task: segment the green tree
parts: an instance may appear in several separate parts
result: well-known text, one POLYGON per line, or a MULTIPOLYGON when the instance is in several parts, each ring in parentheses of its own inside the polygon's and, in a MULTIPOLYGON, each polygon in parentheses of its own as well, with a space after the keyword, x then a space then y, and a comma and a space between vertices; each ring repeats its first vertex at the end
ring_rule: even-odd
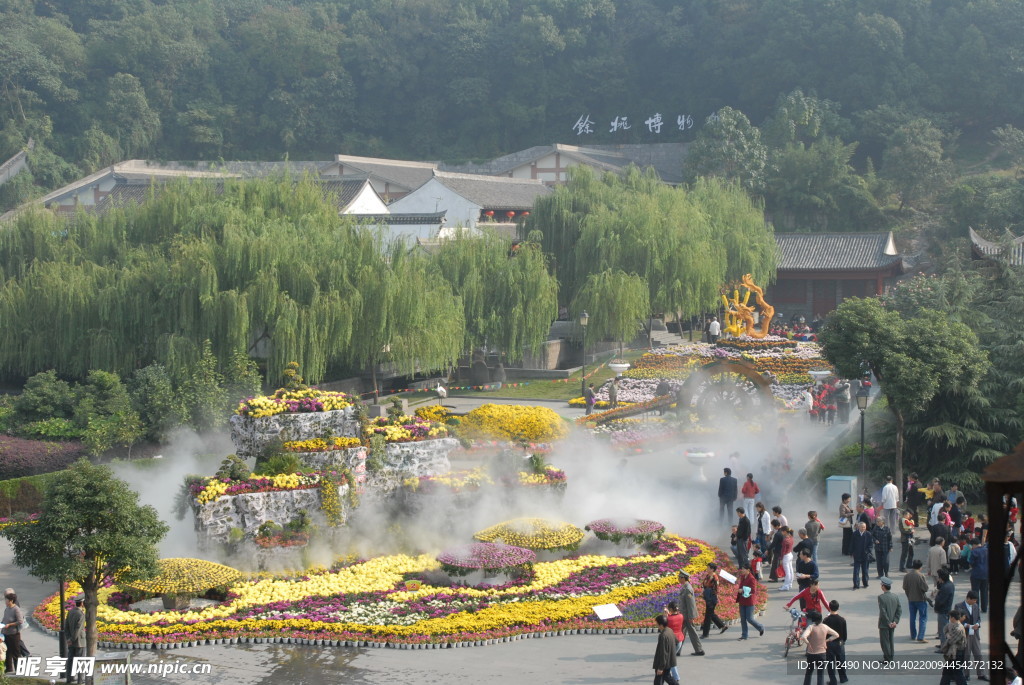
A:
POLYGON ((113 138, 117 141, 124 156, 131 157, 150 150, 159 137, 161 126, 159 114, 150 108, 142 85, 139 79, 131 74, 117 73, 108 80, 108 92, 105 108, 108 113, 107 124, 113 138))
POLYGON ((190 372, 180 384, 182 398, 191 424, 199 433, 216 429, 226 424, 229 396, 225 387, 225 378, 217 369, 218 363, 213 353, 210 341, 206 340, 202 345, 200 356, 190 372))
POLYGON ((43 420, 51 418, 71 418, 75 408, 75 394, 70 384, 58 377, 53 369, 32 375, 26 382, 22 391, 14 400, 14 408, 19 419, 25 422, 43 420))
POLYGON ((171 430, 183 423, 185 413, 180 397, 176 392, 170 377, 163 365, 152 364, 137 371, 130 380, 129 389, 133 406, 138 414, 143 425, 145 438, 157 443, 166 441, 171 430))
POLYGON ((854 172, 851 162, 857 144, 844 145, 838 138, 825 137, 806 146, 802 143, 793 143, 772 155, 773 163, 766 182, 765 203, 768 214, 777 228, 798 231, 865 231, 882 226, 885 218, 865 179, 854 172))
POLYGON ((932 196, 946 184, 952 175, 952 164, 944 155, 942 132, 926 119, 919 117, 898 128, 889 138, 884 152, 881 174, 891 182, 899 197, 901 210, 908 204, 913 205, 932 196))
POLYGON ((586 310, 589 315, 588 331, 594 341, 610 338, 619 342, 619 354, 622 354, 624 341, 632 339, 641 327, 641 321, 650 314, 650 306, 648 286, 640 276, 615 270, 607 270, 597 274, 591 274, 573 302, 572 311, 579 312, 586 310))
POLYGON ((85 599, 87 655, 95 655, 98 634, 96 622, 99 590, 105 578, 117 574, 120 580, 128 581, 148 578, 154 575, 158 558, 156 545, 169 530, 152 506, 139 504, 137 495, 107 467, 94 465, 83 459, 64 472, 61 478, 48 481, 38 520, 32 524, 8 526, 0 533, 10 541, 16 565, 25 569, 32 575, 44 581, 75 581, 81 586, 85 599))
POLYGON ((743 113, 730 107, 724 107, 709 117, 699 132, 684 160, 683 174, 685 179, 691 183, 701 176, 717 176, 738 181, 745 189, 758 194, 763 188, 769 152, 761 139, 761 133, 743 113))
POLYGON ((903 482, 904 445, 908 420, 919 416, 928 409, 940 392, 948 392, 954 398, 972 395, 989 367, 987 356, 978 346, 976 335, 969 327, 937 311, 923 310, 912 318, 905 318, 876 299, 851 298, 845 301, 828 317, 821 333, 822 353, 841 377, 858 378, 865 364, 874 373, 880 384, 895 422, 895 476, 898 482, 903 482))
POLYGON ((545 256, 536 244, 524 240, 513 247, 512 241, 484 229, 480 237, 461 233, 441 244, 434 258, 437 268, 462 302, 465 322, 464 350, 468 351, 486 344, 501 349, 512 362, 521 360, 524 349, 536 350, 547 337, 552 320, 556 319, 558 285, 553 275, 549 273, 545 256))
POLYGON ((88 373, 84 382, 75 388, 76 402, 74 413, 75 422, 83 432, 83 441, 91 455, 97 456, 118 445, 128 448, 129 458, 131 448, 145 433, 138 413, 134 409, 128 391, 117 374, 100 370, 93 370, 88 373))

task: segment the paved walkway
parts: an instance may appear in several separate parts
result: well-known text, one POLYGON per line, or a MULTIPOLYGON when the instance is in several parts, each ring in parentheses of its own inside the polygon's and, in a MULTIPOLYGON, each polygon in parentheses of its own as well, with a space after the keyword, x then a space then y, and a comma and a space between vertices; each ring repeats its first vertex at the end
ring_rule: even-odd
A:
MULTIPOLYGON (((295 645, 246 645, 132 652, 136 663, 210 664, 211 675, 134 676, 137 685, 210 683, 240 685, 407 682, 467 685, 481 682, 586 685, 651 681, 655 636, 647 634, 569 636, 526 640, 484 647, 420 651, 307 647, 295 645)), ((634 514, 658 518, 673 531, 724 545, 723 528, 716 523, 715 487, 722 461, 705 467, 707 482, 682 458, 683 444, 656 454, 634 454, 622 465, 620 456, 604 455, 594 442, 582 442, 557 461, 571 476, 564 504, 574 512, 572 520, 588 520, 618 504, 634 514)), ((706 641, 706 657, 681 656, 680 667, 685 683, 798 683, 802 679, 794 670, 799 653, 783 659, 783 643, 790 616, 780 607, 790 597, 769 583, 769 604, 762 619, 767 633, 740 643, 738 625, 706 641)), ((813 500, 802 493, 789 493, 781 503, 794 526, 801 524, 809 507, 817 509, 826 525, 820 557, 823 588, 830 599, 838 599, 849 624, 848 658, 880 658, 877 629, 877 581, 867 590, 853 591, 849 562, 839 554, 840 531, 835 524, 837 506, 813 500)), ((51 584, 43 585, 12 565, 8 544, 0 540, 0 579, 18 590, 24 607, 32 608, 51 591, 51 584)), ((798 464, 842 429, 792 426, 791 441, 798 464)), ((897 657, 931 661, 935 642, 923 646, 909 641, 905 597, 899 592, 906 616, 897 631, 897 657)), ((720 455, 741 448, 744 468, 756 468, 757 451, 765 449, 763 436, 732 436, 736 442, 720 446, 720 455)), ((915 675, 857 674, 865 682, 937 682, 938 672, 932 670, 915 675)), ((33 653, 44 657, 57 654, 56 640, 31 627, 25 638, 33 653)), ((957 579, 956 601, 962 601, 968 581, 957 579)), ((453 405, 476 398, 449 398, 444 404, 453 405)), ((903 574, 892 573, 898 589, 903 574)), ((784 490, 766 500, 773 505, 784 490)), ((929 630, 935 631, 935 618, 930 619, 929 630)))

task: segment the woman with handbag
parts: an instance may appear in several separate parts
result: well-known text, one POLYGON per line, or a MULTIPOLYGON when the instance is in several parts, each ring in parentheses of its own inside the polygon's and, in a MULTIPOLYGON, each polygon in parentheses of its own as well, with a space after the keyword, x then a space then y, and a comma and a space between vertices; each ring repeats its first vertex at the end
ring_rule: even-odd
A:
POLYGON ((839 526, 842 530, 842 554, 845 556, 850 556, 851 552, 852 530, 854 511, 851 505, 851 495, 844 492, 839 509, 839 526))

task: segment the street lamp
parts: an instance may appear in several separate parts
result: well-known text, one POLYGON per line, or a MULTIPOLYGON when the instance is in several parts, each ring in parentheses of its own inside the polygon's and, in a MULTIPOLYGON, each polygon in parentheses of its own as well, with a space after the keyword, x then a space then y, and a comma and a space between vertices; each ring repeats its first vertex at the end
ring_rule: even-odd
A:
POLYGON ((861 486, 862 490, 867 486, 866 481, 865 456, 865 411, 868 405, 869 391, 868 387, 862 386, 858 391, 856 395, 857 406, 860 412, 860 458, 861 486))
POLYGON ((589 319, 588 313, 584 309, 579 316, 579 323, 582 328, 582 358, 581 381, 581 396, 585 397, 586 381, 585 365, 586 357, 585 353, 586 347, 586 332, 589 319))

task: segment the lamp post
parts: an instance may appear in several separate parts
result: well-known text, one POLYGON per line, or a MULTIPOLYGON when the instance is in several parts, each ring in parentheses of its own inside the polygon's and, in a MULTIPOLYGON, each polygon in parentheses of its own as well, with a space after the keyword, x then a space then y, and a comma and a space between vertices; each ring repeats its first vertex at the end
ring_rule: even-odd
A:
POLYGON ((586 332, 589 319, 588 313, 584 309, 581 313, 579 317, 579 323, 582 328, 582 358, 581 381, 581 396, 585 396, 586 382, 585 364, 586 358, 585 349, 586 351, 586 332))
POLYGON ((858 391, 856 395, 857 406, 860 412, 860 468, 861 486, 862 492, 866 485, 865 450, 865 411, 868 405, 869 389, 862 386, 858 391))

